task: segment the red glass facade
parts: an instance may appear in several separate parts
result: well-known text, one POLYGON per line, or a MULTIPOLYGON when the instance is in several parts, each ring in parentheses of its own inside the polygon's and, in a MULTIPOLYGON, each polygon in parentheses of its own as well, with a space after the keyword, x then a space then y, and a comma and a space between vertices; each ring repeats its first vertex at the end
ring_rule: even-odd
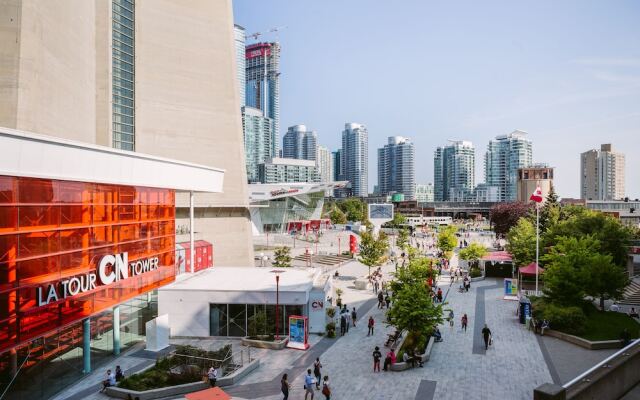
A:
POLYGON ((0 176, 0 352, 4 351, 66 326, 144 293, 172 282, 175 278, 175 194, 174 190, 4 176, 0 176), (49 285, 58 285, 65 279, 96 272, 99 261, 103 256, 124 253, 128 253, 128 263, 153 257, 158 257, 158 268, 105 285, 99 285, 94 289, 38 306, 38 288, 45 292, 49 285))

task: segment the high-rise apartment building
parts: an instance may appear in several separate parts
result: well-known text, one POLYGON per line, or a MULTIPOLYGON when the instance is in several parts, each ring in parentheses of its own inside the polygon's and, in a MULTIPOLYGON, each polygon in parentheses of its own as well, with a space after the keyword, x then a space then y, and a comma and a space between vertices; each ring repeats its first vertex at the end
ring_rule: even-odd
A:
POLYGON ((388 144, 378 150, 378 193, 384 195, 395 193, 399 193, 403 194, 406 200, 415 200, 415 167, 414 162, 415 154, 414 145, 408 138, 400 136, 393 136, 388 138, 388 144))
POLYGON ((246 104, 246 62, 245 64, 246 50, 245 48, 246 44, 246 32, 243 26, 235 24, 234 27, 234 39, 236 63, 236 70, 239 92, 240 107, 244 107, 246 104))
POLYGON ((316 162, 318 169, 319 177, 321 182, 325 183, 334 182, 333 173, 333 159, 332 154, 328 148, 324 146, 317 146, 317 155, 316 162))
POLYGON ((244 138, 244 146, 247 177, 247 182, 252 183, 259 182, 259 165, 272 158, 277 156, 276 149, 275 125, 273 120, 264 116, 263 111, 250 107, 246 106, 242 108, 242 118, 244 138))
MULTIPOLYGON (((184 228, 189 229, 190 194, 133 186, 143 163, 170 164, 166 159, 179 160, 167 169, 198 164, 210 169, 225 169, 221 193, 196 193, 194 197, 195 219, 194 236, 213 245, 213 263, 218 266, 253 266, 253 251, 237 83, 231 0, 190 2, 188 6, 177 0, 145 1, 121 0, 89 1, 0 1, 0 127, 47 135, 60 147, 73 150, 91 148, 95 166, 107 164, 115 158, 132 160, 132 164, 109 164, 115 175, 129 177, 129 185, 115 186, 113 182, 69 181, 52 185, 50 179, 25 179, 19 188, 21 201, 31 203, 37 198, 48 206, 26 204, 30 216, 19 220, 0 212, 2 228, 19 224, 27 228, 22 234, 5 229, 0 234, 0 272, 14 275, 0 297, 0 374, 3 386, 15 377, 4 399, 46 399, 78 380, 82 372, 104 367, 104 357, 131 347, 145 337, 145 322, 157 316, 155 289, 173 281, 177 264, 176 245, 184 228), (108 282, 99 282, 97 290, 86 290, 87 272, 96 274, 100 260, 118 256, 125 275, 127 251, 132 262, 145 253, 163 267, 157 281, 144 276, 132 276, 101 290, 108 282), (50 283, 54 291, 73 281, 72 293, 67 299, 53 297, 45 304, 36 300, 37 284, 50 283), (42 233, 31 228, 39 222, 46 226, 42 233), (11 264, 1 258, 10 253, 11 264), (117 152, 99 146, 123 149, 117 152)), ((0 189, 5 196, 13 194, 17 186, 0 189)))
POLYGON ((611 144, 602 144, 600 150, 593 149, 581 154, 581 198, 588 200, 619 200, 625 197, 625 154, 613 150, 611 144))
POLYGON ((344 173, 342 167, 342 150, 340 149, 335 150, 337 151, 332 152, 333 164, 333 180, 337 182, 337 181, 341 181, 344 180, 344 176, 343 178, 344 173))
POLYGON ((273 158, 259 165, 260 182, 265 184, 282 183, 315 183, 320 182, 319 176, 315 161, 309 160, 285 158, 273 158))
POLYGON ((438 147, 434 153, 434 195, 435 201, 459 201, 467 198, 472 194, 475 186, 475 149, 473 145, 470 141, 450 141, 452 144, 442 147, 438 147))
POLYGON ((532 162, 532 142, 526 138, 527 132, 516 130, 510 134, 498 136, 489 142, 485 156, 485 182, 487 186, 494 186, 498 187, 498 201, 517 201, 517 193, 518 169, 531 166, 532 162))
POLYGON ((415 199, 417 201, 420 203, 429 202, 434 202, 434 186, 431 182, 426 184, 416 184, 415 199))
POLYGON ((341 169, 343 173, 342 179, 350 183, 352 196, 363 197, 368 196, 368 132, 365 125, 357 123, 346 123, 342 136, 341 169))
POLYGON ((286 133, 283 137, 283 141, 282 154, 283 158, 290 158, 310 160, 316 160, 317 144, 317 132, 308 130, 305 125, 295 125, 290 127, 289 127, 286 133))
POLYGON ((246 105, 263 111, 264 115, 274 121, 276 135, 276 139, 279 138, 279 90, 280 70, 279 66, 280 56, 280 47, 279 43, 257 43, 246 46, 245 51, 246 91, 246 105))

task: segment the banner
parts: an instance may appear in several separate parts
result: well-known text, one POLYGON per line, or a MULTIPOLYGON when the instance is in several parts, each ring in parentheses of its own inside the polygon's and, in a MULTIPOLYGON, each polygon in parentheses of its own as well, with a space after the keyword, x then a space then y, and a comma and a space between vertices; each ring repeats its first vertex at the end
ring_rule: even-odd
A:
POLYGON ((504 299, 517 299, 518 291, 518 281, 517 279, 505 278, 504 281, 504 299))
POLYGON ((303 316, 289 316, 289 340, 287 344, 287 347, 298 349, 305 350, 309 347, 308 340, 308 318, 303 316))

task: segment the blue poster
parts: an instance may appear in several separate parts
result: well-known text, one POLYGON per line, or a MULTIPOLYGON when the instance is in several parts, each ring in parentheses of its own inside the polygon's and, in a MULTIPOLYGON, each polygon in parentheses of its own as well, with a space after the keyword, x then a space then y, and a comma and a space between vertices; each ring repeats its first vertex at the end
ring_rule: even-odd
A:
POLYGON ((305 337, 304 320, 296 318, 290 318, 289 325, 290 335, 289 342, 302 343, 302 345, 305 341, 305 337))

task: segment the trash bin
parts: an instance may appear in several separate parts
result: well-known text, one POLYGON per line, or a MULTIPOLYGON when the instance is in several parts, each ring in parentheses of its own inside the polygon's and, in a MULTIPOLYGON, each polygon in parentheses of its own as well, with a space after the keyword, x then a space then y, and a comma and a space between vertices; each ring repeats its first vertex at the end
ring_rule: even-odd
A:
POLYGON ((531 303, 529 299, 525 296, 524 296, 520 298, 519 307, 520 307, 519 314, 519 321, 521 324, 525 324, 527 322, 527 318, 531 318, 531 303))

